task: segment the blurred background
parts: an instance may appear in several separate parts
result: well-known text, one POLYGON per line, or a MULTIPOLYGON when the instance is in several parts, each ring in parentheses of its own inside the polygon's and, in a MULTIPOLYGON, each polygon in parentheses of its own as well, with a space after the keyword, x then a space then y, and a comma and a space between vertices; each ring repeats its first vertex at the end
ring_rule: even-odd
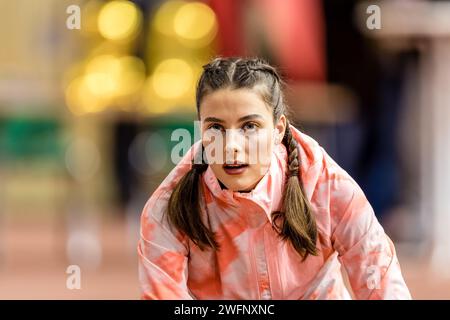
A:
POLYGON ((195 84, 204 64, 215 56, 261 56, 277 66, 287 83, 286 95, 294 124, 321 144, 328 152, 362 187, 387 233, 395 243, 406 281, 415 299, 450 299, 450 125, 450 2, 405 0, 370 2, 343 0, 218 0, 200 1, 0 0, 0 299, 139 299, 136 247, 139 233, 139 217, 145 202, 174 165, 170 160, 171 149, 179 141, 171 141, 171 133, 179 127, 194 132, 195 108, 195 84), (78 265, 81 269, 81 289, 69 290, 66 285, 68 265, 78 265))

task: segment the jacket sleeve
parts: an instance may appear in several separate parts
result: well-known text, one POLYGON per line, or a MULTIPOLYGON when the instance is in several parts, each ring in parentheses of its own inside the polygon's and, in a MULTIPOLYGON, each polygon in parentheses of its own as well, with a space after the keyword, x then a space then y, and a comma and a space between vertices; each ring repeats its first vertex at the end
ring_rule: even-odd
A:
POLYGON ((168 223, 166 215, 168 202, 171 192, 180 178, 190 170, 193 155, 201 146, 201 140, 193 145, 155 191, 147 202, 141 215, 140 232, 140 238, 137 249, 138 253, 138 261, 139 279, 142 299, 158 300, 162 299, 179 300, 189 300, 196 298, 189 290, 187 283, 188 275, 189 239, 168 223))
POLYGON ((331 196, 332 227, 331 240, 348 275, 350 284, 356 299, 411 299, 410 293, 404 281, 393 243, 386 234, 377 219, 372 208, 361 189, 354 180, 345 173, 341 178, 334 180, 331 184, 332 191, 331 196))
POLYGON ((166 206, 167 201, 159 200, 154 200, 159 196, 155 193, 146 205, 142 213, 141 218, 140 240, 138 244, 138 257, 139 277, 141 292, 141 299, 162 300, 160 299, 181 300, 190 300, 194 298, 189 292, 187 285, 187 276, 188 244, 179 233, 171 228, 162 216, 162 212, 166 206))

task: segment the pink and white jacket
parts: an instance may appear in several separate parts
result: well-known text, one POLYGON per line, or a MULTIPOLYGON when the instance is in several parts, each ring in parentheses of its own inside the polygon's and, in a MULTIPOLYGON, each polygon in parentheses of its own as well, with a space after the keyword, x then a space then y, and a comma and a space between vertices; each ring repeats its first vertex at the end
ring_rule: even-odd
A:
POLYGON ((207 250, 203 252, 184 235, 169 224, 163 217, 171 192, 177 182, 190 168, 193 154, 200 146, 200 141, 195 143, 184 158, 170 173, 146 203, 141 216, 141 236, 138 246, 141 298, 148 299, 352 299, 341 274, 341 264, 345 268, 354 297, 358 299, 412 299, 402 276, 394 245, 377 220, 371 206, 359 186, 343 169, 338 166, 315 140, 291 126, 292 134, 299 144, 301 161, 300 173, 302 177, 305 191, 315 214, 319 235, 317 243, 319 256, 308 256, 304 262, 290 243, 281 240, 271 225, 271 213, 280 209, 286 177, 287 161, 286 148, 281 144, 274 149, 269 170, 251 192, 243 193, 222 189, 210 166, 201 176, 202 191, 201 212, 204 223, 215 232, 220 251, 207 250))

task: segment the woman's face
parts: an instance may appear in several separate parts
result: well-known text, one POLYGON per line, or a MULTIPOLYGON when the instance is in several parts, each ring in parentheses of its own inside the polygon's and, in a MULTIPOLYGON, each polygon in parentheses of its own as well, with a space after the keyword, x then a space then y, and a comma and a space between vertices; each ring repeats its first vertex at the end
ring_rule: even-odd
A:
POLYGON ((249 191, 253 189, 269 168, 275 141, 281 142, 286 126, 286 119, 283 114, 274 126, 272 110, 263 100, 256 90, 246 89, 221 89, 209 94, 204 97, 200 106, 200 114, 202 141, 205 148, 206 159, 218 180, 224 184, 231 191, 249 191))

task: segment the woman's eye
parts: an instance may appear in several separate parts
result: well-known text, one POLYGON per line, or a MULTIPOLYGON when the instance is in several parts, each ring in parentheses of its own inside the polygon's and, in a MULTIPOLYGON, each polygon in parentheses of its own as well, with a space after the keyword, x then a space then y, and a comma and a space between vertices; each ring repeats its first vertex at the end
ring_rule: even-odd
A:
POLYGON ((219 131, 221 131, 223 129, 221 125, 216 124, 212 124, 208 129, 219 131))
POLYGON ((251 132, 255 131, 258 127, 257 124, 253 123, 248 123, 244 125, 243 128, 245 132, 251 132))

